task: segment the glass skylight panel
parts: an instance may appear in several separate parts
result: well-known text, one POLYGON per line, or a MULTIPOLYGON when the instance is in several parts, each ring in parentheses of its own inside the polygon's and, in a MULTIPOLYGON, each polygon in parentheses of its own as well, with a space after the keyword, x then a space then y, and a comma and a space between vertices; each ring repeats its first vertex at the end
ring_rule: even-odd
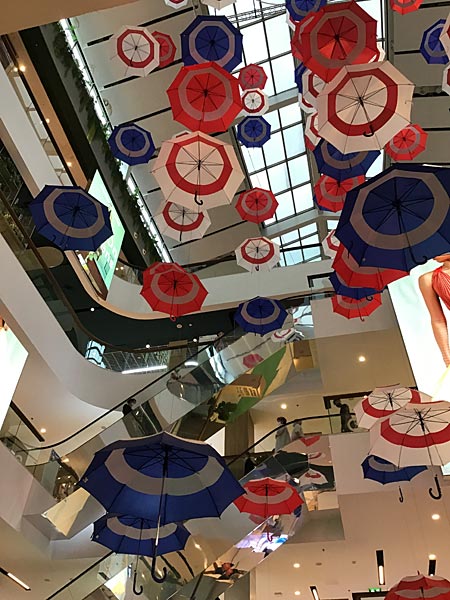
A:
POLYGON ((300 154, 305 153, 305 146, 302 126, 299 124, 287 128, 283 130, 283 135, 287 157, 290 158, 300 154))
POLYGON ((270 55, 275 56, 287 53, 291 54, 290 37, 286 35, 286 19, 285 14, 265 20, 265 25, 270 55))

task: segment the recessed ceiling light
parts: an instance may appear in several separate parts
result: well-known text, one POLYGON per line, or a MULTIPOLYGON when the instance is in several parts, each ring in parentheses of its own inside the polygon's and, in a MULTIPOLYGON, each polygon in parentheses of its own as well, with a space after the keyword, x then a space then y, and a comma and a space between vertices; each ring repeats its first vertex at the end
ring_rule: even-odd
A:
POLYGON ((299 563, 295 563, 294 562, 293 567, 297 569, 298 568, 300 568, 300 564, 299 563))
POLYGON ((287 404, 283 403, 280 405, 281 409, 285 410, 286 408, 287 410, 287 404))
POLYGON ((62 459, 62 462, 65 463, 69 463, 70 461, 71 460, 67 457, 66 457, 62 459))
POLYGON ((26 70, 26 69, 25 65, 21 65, 20 64, 19 69, 21 72, 25 72, 26 70))
POLYGON ((431 518, 436 521, 440 519, 440 515, 436 513, 435 513, 433 514, 432 514, 431 518))
POLYGON ((66 163, 69 168, 73 167, 72 166, 72 162, 71 161, 67 161, 67 163, 66 163))
POLYGON ((95 310, 94 306, 93 308, 92 306, 90 309, 91 312, 94 312, 95 310))
POLYGON ((294 592, 295 596, 300 596, 301 594, 301 592, 297 590, 297 591, 294 592))
POLYGON ((434 554, 429 554, 428 558, 430 559, 428 560, 436 560, 437 556, 434 554))
POLYGON ((148 349, 150 348, 150 344, 146 344, 145 348, 146 346, 146 349, 148 349))
POLYGON ((31 589, 30 587, 15 575, 12 573, 1 567, 0 568, 0 573, 1 573, 9 578, 26 591, 30 591, 31 589))
POLYGON ((47 430, 45 429, 47 428, 41 428, 40 431, 40 433, 45 434, 47 430))
POLYGON ((362 363, 366 362, 366 357, 364 355, 360 355, 359 357, 358 355, 358 362, 362 363))
POLYGON ((50 119, 48 118, 45 119, 45 120, 47 124, 50 123, 50 119))

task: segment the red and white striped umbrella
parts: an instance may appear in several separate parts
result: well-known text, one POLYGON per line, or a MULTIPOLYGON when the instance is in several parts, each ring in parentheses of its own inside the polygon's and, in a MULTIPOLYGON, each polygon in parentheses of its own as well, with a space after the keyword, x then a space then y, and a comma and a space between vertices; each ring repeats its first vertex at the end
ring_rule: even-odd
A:
POLYGON ((322 247, 325 255, 331 258, 335 257, 341 245, 339 240, 335 236, 335 229, 333 229, 327 235, 322 242, 322 247))
POLYGON ((442 90, 449 95, 450 95, 450 65, 448 65, 444 70, 443 75, 442 90))
POLYGON ((306 101, 303 95, 299 93, 298 96, 298 100, 300 108, 305 112, 310 114, 315 113, 317 112, 316 107, 306 101))
POLYGON ((382 418, 387 417, 406 405, 410 402, 419 403, 423 401, 431 401, 430 397, 415 390, 409 388, 398 386, 387 386, 376 388, 368 395, 363 398, 354 408, 358 424, 358 426, 369 429, 382 418))
POLYGON ((322 92, 326 84, 324 80, 310 70, 308 69, 303 73, 302 78, 302 106, 304 103, 308 106, 312 106, 315 112, 317 109, 317 99, 320 92, 322 92))
POLYGON ((253 515, 258 515, 267 518, 274 515, 290 514, 304 503, 294 487, 284 481, 277 480, 270 478, 252 480, 244 484, 245 494, 236 499, 234 502, 240 512, 249 513, 253 515))
POLYGON ((179 9, 188 5, 189 1, 190 0, 164 0, 165 4, 170 7, 175 9, 179 9))
POLYGON ((174 42, 172 38, 169 34, 161 32, 155 30, 150 33, 157 41, 159 44, 159 67, 162 68, 168 66, 173 63, 175 58, 176 52, 176 47, 174 42))
POLYGON ((259 89, 251 89, 244 92, 241 99, 242 101, 242 106, 243 110, 246 114, 250 114, 256 116, 260 116, 266 113, 269 107, 269 99, 267 94, 263 90, 259 89))
POLYGON ((351 190, 365 182, 365 176, 361 175, 340 181, 326 175, 322 175, 314 186, 314 190, 317 204, 323 209, 335 212, 342 210, 345 200, 346 194, 351 190))
POLYGON ((122 27, 119 32, 112 36, 111 42, 114 46, 114 54, 113 58, 117 60, 123 70, 123 77, 134 76, 145 76, 158 67, 160 58, 160 47, 159 43, 156 39, 145 27, 130 26, 128 27, 122 27))
POLYGON ((326 478, 323 473, 317 470, 310 468, 300 477, 299 484, 302 488, 314 489, 316 486, 325 484, 328 482, 326 478))
POLYGON ((258 271, 269 271, 277 265, 280 259, 280 247, 266 237, 247 238, 236 250, 237 264, 251 272, 258 271))
POLYGON ((274 195, 270 190, 266 190, 259 188, 253 188, 240 194, 236 207, 242 219, 248 221, 256 223, 261 223, 273 217, 278 206, 278 203, 274 195))
POLYGON ((375 150, 382 149, 394 135, 410 123, 410 119, 414 84, 407 80, 389 61, 344 67, 332 81, 326 85, 322 93, 318 95, 317 104, 319 117, 318 128, 319 134, 343 153, 348 153, 364 150, 375 150))
POLYGON ((291 40, 291 48, 293 56, 297 58, 299 61, 303 62, 302 45, 302 39, 301 37, 305 29, 314 18, 317 13, 312 13, 300 21, 295 23, 294 33, 291 40))
POLYGON ((238 80, 242 90, 255 89, 262 89, 265 87, 267 80, 267 75, 263 67, 259 65, 253 64, 249 64, 240 70, 238 80))
POLYGON ((304 131, 305 143, 306 147, 310 150, 314 150, 321 139, 320 135, 319 137, 317 126, 318 116, 316 112, 307 115, 304 131))
POLYGON ((395 135, 385 146, 385 150, 395 161, 408 160, 412 160, 425 150, 427 141, 428 135, 418 124, 410 124, 395 135))
POLYGON ((391 588, 385 596, 385 600, 422 600, 426 599, 441 600, 450 600, 450 582, 443 578, 435 575, 431 576, 426 576, 419 574, 403 578, 400 582, 391 588))
POLYGON ((244 177, 234 150, 231 145, 200 132, 181 134, 163 142, 152 171, 160 187, 164 197, 168 201, 173 201, 180 205, 195 209, 203 205, 205 209, 231 203, 236 192, 244 177))
POLYGON ((211 221, 206 211, 202 211, 181 206, 171 202, 168 202, 163 204, 158 213, 154 215, 154 221, 160 233, 180 242, 188 242, 193 240, 202 238, 211 224, 211 221))
POLYGON ((443 27, 439 40, 444 48, 446 53, 449 58, 449 62, 450 60, 450 12, 443 27))
POLYGON ((382 302, 380 294, 375 294, 372 296, 359 299, 356 299, 349 297, 336 294, 330 299, 332 300, 333 312, 342 316, 348 319, 359 318, 362 320, 366 317, 370 316, 375 310, 381 306, 382 302))

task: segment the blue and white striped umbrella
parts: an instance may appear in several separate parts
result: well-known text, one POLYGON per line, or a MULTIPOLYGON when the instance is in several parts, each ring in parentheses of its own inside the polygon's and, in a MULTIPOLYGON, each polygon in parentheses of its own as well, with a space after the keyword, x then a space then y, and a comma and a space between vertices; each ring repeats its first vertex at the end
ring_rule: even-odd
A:
POLYGON ((261 147, 271 138, 271 124, 262 117, 245 117, 239 124, 237 128, 237 139, 246 147, 261 147))
POLYGON ((371 288, 361 287, 352 287, 345 284, 336 272, 333 272, 329 278, 332 285, 336 293, 337 294, 359 300, 363 298, 371 297, 375 294, 381 292, 371 288))
POLYGON ((398 483, 404 481, 409 481, 421 473, 427 470, 427 466, 420 466, 398 467, 392 463, 375 455, 368 455, 361 465, 365 479, 369 479, 385 485, 391 483, 398 483))
POLYGON ((150 132, 135 124, 129 124, 115 127, 110 136, 108 142, 112 152, 115 157, 129 165, 147 164, 155 152, 155 146, 150 132))
POLYGON ((420 52, 428 64, 447 64, 450 60, 443 45, 439 39, 442 33, 446 20, 444 19, 440 19, 427 29, 424 32, 421 43, 420 52))
POLYGON ((365 175, 367 171, 380 154, 380 151, 362 151, 349 153, 345 154, 341 152, 330 143, 325 140, 321 140, 313 152, 319 173, 329 176, 340 181, 360 175, 365 175))
POLYGON ((322 7, 326 5, 327 0, 286 0, 286 7, 289 13, 294 21, 300 21, 310 13, 319 11, 322 7))
POLYGON ((279 329, 282 327, 287 317, 287 312, 279 301, 273 299, 261 297, 256 298, 240 304, 234 316, 235 321, 245 332, 251 332, 263 335, 279 329))

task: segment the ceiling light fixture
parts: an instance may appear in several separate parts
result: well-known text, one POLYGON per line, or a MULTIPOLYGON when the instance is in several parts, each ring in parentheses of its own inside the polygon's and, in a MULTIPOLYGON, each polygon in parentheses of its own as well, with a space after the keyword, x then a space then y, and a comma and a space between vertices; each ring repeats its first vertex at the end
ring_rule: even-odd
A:
POLYGON ((153 372, 165 370, 169 367, 166 365, 155 365, 151 366, 124 370, 120 373, 125 374, 133 374, 140 373, 153 372))
POLYGON ((310 586, 311 593, 314 599, 315 600, 320 600, 320 597, 316 586, 310 586))
POLYGON ((72 167, 72 163, 71 161, 67 161, 67 167, 71 168, 72 167))
POLYGON ((435 521, 440 520, 440 515, 436 513, 434 513, 433 515, 432 513, 431 519, 435 521))
POLYGON ((428 571, 428 575, 431 576, 435 575, 436 573, 436 555, 432 554, 429 555, 428 571))
POLYGON ((47 429, 43 427, 40 429, 40 433, 43 434, 45 434, 47 430, 45 430, 47 429))
POLYGON ((360 355, 358 358, 358 362, 362 363, 366 362, 366 357, 364 355, 360 355))
POLYGON ((25 65, 21 65, 20 64, 19 69, 21 72, 25 72, 26 70, 26 69, 25 65))
POLYGON ((91 307, 90 310, 92 312, 94 312, 95 311, 95 307, 91 307))
POLYGON ((295 563, 294 562, 293 567, 297 569, 298 568, 300 568, 300 564, 299 563, 295 563))
POLYGON ((4 568, 0 567, 0 573, 4 575, 9 578, 22 588, 23 590, 27 591, 31 591, 31 588, 25 583, 16 576, 13 574, 4 569, 4 568))
POLYGON ((378 581, 380 586, 384 586, 385 584, 385 577, 384 558, 384 554, 383 550, 377 550, 376 552, 376 556, 378 575, 378 581))
POLYGON ((296 596, 300 596, 301 594, 301 592, 297 590, 297 591, 294 592, 295 597, 296 596))
POLYGON ((197 361, 193 360, 189 360, 184 363, 184 365, 187 367, 195 367, 199 366, 199 363, 197 361))
POLYGON ((281 409, 286 410, 287 408, 287 404, 283 403, 280 405, 281 409))

